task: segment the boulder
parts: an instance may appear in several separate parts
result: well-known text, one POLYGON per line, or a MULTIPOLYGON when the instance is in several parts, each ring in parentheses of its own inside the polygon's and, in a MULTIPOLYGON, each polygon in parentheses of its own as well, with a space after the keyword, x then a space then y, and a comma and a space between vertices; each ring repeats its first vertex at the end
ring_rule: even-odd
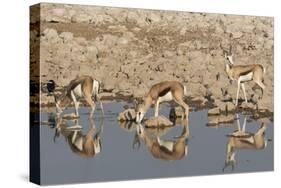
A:
MULTIPOLYGON (((214 113, 217 113, 218 108, 221 114, 221 112, 226 112, 226 113, 230 112, 234 112, 236 110, 236 106, 231 102, 223 102, 220 100, 215 100, 215 105, 217 106, 216 110, 213 110, 214 113)), ((210 114, 212 114, 212 111, 210 111, 210 114)))
POLYGON ((220 113, 220 108, 218 107, 213 108, 208 110, 208 115, 219 115, 220 113))
POLYGON ((227 107, 227 112, 231 112, 235 111, 236 107, 232 102, 228 102, 226 103, 227 107))
POLYGON ((135 121, 136 115, 135 110, 133 109, 128 109, 120 113, 118 117, 118 121, 135 121))
POLYGON ((146 126, 147 127, 166 127, 173 126, 173 123, 168 119, 164 116, 160 116, 156 117, 153 117, 148 119, 144 121, 144 123, 146 126))
POLYGON ((256 105, 252 104, 254 103, 251 103, 247 102, 249 103, 243 102, 240 106, 241 108, 248 109, 256 109, 256 105))
POLYGON ((44 37, 48 40, 50 40, 58 38, 58 34, 56 30, 54 29, 47 28, 42 32, 44 33, 42 33, 44 37))
POLYGON ((59 35, 63 40, 63 42, 68 42, 72 40, 73 38, 73 33, 69 32, 63 32, 59 35))
POLYGON ((71 19, 71 22, 76 23, 89 23, 91 19, 91 16, 90 16, 86 14, 75 14, 77 15, 73 15, 71 19))
POLYGON ((233 114, 230 114, 226 115, 216 115, 208 116, 208 124, 209 126, 221 124, 223 123, 224 124, 233 123, 235 119, 235 115, 233 114))

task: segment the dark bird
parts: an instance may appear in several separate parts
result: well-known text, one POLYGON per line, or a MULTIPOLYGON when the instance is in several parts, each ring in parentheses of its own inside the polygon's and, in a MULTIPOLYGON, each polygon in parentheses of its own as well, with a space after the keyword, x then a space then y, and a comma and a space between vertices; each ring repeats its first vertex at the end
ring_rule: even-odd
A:
POLYGON ((54 92, 56 85, 54 81, 55 80, 49 80, 47 83, 47 89, 49 94, 54 92))

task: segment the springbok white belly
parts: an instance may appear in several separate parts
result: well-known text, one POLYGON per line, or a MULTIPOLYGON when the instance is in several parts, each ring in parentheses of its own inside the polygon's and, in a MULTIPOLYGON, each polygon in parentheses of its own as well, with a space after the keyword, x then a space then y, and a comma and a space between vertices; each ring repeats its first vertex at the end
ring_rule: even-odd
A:
POLYGON ((76 86, 73 90, 74 95, 77 97, 82 97, 83 95, 82 91, 81 84, 80 84, 76 86))
POLYGON ((253 72, 251 72, 246 75, 240 76, 240 78, 239 78, 241 82, 244 82, 252 80, 253 76, 253 72))
POLYGON ((168 92, 167 94, 163 96, 158 98, 158 99, 160 103, 163 102, 168 102, 173 100, 173 97, 171 92, 168 92))

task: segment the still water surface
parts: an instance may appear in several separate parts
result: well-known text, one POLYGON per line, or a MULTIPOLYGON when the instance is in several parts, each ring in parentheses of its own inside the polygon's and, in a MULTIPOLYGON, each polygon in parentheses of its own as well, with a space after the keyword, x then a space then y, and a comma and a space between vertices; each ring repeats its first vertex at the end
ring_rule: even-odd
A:
MULTIPOLYGON (((79 109, 80 117, 77 121, 70 120, 56 119, 53 125, 41 125, 41 180, 42 184, 57 184, 138 179, 202 175, 221 174, 244 172, 267 171, 273 170, 273 123, 262 126, 260 122, 254 121, 242 114, 237 114, 242 131, 245 118, 246 118, 245 130, 246 134, 240 134, 234 131, 238 129, 236 121, 231 125, 214 128, 206 126, 208 122, 207 112, 206 110, 191 112, 188 126, 176 125, 172 128, 160 129, 148 129, 132 124, 119 124, 117 117, 119 113, 124 110, 125 102, 116 102, 112 103, 104 104, 105 114, 105 119, 102 121, 100 110, 95 111, 95 119, 91 122, 88 117, 88 108, 83 107, 79 109), (226 136, 236 134, 235 137, 226 136), (55 129, 56 125, 60 129, 55 129), (138 129, 139 134, 136 133, 138 129)), ((53 113, 41 113, 41 122, 51 121, 53 113)), ((163 105, 159 113, 168 117, 170 108, 166 105, 163 105)), ((74 109, 69 109, 63 113, 73 113, 74 109)), ((152 110, 150 110, 146 116, 152 116, 152 110)))

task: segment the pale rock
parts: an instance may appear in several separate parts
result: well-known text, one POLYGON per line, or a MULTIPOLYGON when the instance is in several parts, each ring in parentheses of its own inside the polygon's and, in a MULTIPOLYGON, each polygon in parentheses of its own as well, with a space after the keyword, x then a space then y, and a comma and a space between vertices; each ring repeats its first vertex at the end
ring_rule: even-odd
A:
POLYGON ((208 110, 208 115, 216 115, 220 114, 220 108, 218 107, 213 108, 208 110))
POLYGON ((147 127, 158 127, 173 126, 173 123, 168 119, 164 116, 159 116, 157 117, 152 117, 144 121, 144 123, 146 126, 147 127))

